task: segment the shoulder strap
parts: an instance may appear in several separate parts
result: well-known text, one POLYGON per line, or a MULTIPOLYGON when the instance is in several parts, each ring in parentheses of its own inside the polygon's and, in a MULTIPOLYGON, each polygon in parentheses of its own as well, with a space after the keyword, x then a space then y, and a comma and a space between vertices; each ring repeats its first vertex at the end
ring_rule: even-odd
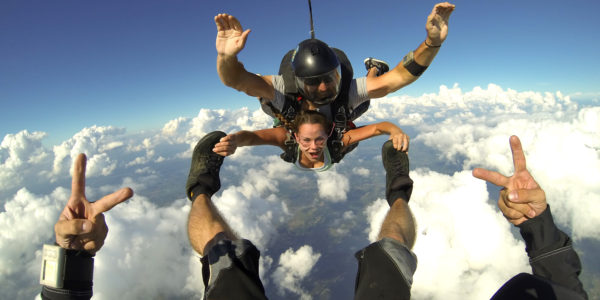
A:
POLYGON ((298 153, 297 154, 298 149, 298 145, 296 141, 293 137, 292 133, 288 132, 287 137, 284 143, 285 151, 279 155, 285 161, 291 163, 295 163, 297 159, 298 153))
POLYGON ((282 59, 280 65, 279 72, 278 74, 283 76, 284 80, 285 88, 285 94, 297 94, 298 90, 296 84, 292 66, 291 61, 295 50, 293 49, 287 52, 282 59))
POLYGON ((288 121, 292 121, 295 117, 297 113, 301 110, 301 97, 300 99, 291 62, 293 54, 295 50, 293 49, 287 52, 282 59, 280 65, 279 72, 278 74, 282 76, 284 81, 284 92, 286 99, 281 113, 288 121))

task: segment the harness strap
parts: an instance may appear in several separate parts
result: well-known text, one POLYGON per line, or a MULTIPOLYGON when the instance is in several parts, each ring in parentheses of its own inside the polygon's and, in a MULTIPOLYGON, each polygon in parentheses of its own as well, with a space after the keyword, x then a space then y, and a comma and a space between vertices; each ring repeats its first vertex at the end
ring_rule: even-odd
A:
POLYGON ((293 137, 292 134, 288 132, 287 137, 284 143, 285 150, 284 151, 280 156, 284 161, 292 163, 295 163, 297 159, 298 154, 297 156, 298 146, 296 141, 293 137))

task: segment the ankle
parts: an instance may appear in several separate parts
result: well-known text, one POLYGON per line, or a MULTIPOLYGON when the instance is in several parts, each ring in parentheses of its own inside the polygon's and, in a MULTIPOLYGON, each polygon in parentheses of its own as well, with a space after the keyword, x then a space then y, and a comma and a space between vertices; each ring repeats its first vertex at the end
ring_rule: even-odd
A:
POLYGON ((210 198, 214 193, 209 187, 199 184, 198 184, 190 190, 190 194, 188 196, 189 199, 193 201, 200 197, 205 197, 210 198))

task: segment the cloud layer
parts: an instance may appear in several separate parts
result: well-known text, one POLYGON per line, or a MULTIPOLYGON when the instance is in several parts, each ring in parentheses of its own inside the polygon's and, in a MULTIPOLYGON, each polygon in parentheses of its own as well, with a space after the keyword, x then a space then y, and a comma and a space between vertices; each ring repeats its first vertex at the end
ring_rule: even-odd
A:
MULTIPOLYGON (((447 299, 488 299, 501 284, 516 273, 529 270, 523 244, 495 207, 496 189, 487 190, 486 184, 469 175, 473 167, 485 167, 510 176, 513 167, 507 138, 514 133, 520 137, 527 157, 527 165, 546 193, 558 224, 578 241, 584 239, 598 241, 600 220, 591 214, 600 209, 600 107, 582 107, 560 93, 519 92, 491 85, 465 92, 458 87, 440 87, 439 92, 415 98, 403 96, 373 100, 369 111, 358 121, 359 125, 382 120, 394 121, 411 134, 411 169, 415 187, 410 204, 418 224, 418 236, 414 251, 420 259, 412 290, 416 298, 447 299)), ((131 133, 121 128, 95 126, 83 129, 71 138, 49 149, 41 145, 46 133, 24 131, 4 136, 0 146, 0 253, 0 299, 31 299, 39 290, 38 281, 41 244, 54 242, 52 228, 69 195, 70 171, 74 157, 81 152, 88 155, 87 191, 88 199, 96 199, 123 186, 131 186, 137 195, 106 214, 110 232, 104 248, 96 255, 95 288, 96 299, 133 298, 186 298, 199 296, 203 290, 198 257, 189 247, 186 226, 189 203, 182 192, 193 147, 200 137, 214 129, 229 132, 270 127, 271 119, 260 111, 202 109, 196 118, 180 118, 169 121, 160 131, 131 133), (139 274, 145 274, 145 280, 139 281, 139 274)), ((375 239, 388 207, 384 197, 385 176, 381 166, 379 149, 384 137, 363 143, 340 164, 328 172, 318 174, 298 171, 277 157, 281 150, 271 147, 242 148, 226 159, 221 172, 223 189, 212 198, 215 204, 236 232, 254 242, 261 251, 261 276, 272 299, 323 297, 341 291, 351 297, 354 274, 334 274, 338 264, 351 262, 352 253, 375 239), (344 259, 333 256, 331 250, 348 249, 344 259)), ((600 266, 591 265, 590 276, 598 276, 600 266)))

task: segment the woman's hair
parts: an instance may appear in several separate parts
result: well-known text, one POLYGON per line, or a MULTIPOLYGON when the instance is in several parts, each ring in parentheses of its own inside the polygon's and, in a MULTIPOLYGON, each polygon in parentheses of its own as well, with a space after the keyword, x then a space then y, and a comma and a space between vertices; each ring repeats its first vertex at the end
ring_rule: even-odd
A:
POLYGON ((298 114, 295 118, 290 129, 295 133, 297 133, 300 126, 304 124, 319 124, 323 126, 324 130, 328 135, 331 131, 333 123, 329 121, 325 115, 317 111, 307 110, 308 111, 303 111, 298 114))
POLYGON ((294 121, 289 121, 280 113, 275 110, 273 110, 273 112, 275 116, 286 129, 290 130, 295 132, 294 127, 294 121))

